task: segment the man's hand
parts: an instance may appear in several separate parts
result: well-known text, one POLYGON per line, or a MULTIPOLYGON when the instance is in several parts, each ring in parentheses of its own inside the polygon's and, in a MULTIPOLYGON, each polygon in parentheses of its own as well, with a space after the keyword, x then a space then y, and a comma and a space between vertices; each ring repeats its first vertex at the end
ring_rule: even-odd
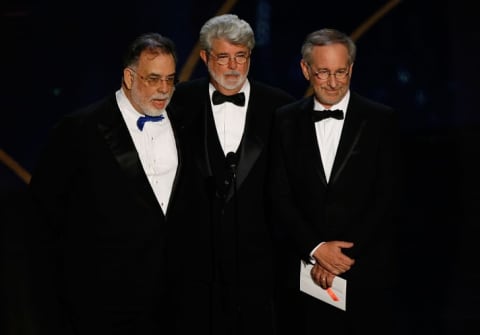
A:
POLYGON ((324 243, 316 249, 313 255, 316 262, 311 271, 312 278, 317 284, 323 288, 331 287, 334 277, 342 274, 349 270, 354 265, 355 260, 349 257, 342 252, 342 248, 350 248, 354 245, 352 242, 340 241, 330 241, 324 243))

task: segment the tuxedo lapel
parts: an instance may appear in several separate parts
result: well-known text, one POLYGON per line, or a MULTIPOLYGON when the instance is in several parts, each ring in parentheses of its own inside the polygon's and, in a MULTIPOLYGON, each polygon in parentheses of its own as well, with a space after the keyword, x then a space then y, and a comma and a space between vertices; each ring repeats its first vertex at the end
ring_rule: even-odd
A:
MULTIPOLYGON (((263 101, 256 88, 256 84, 252 81, 251 86, 249 101, 247 109, 244 133, 238 153, 240 158, 237 168, 237 188, 240 188, 264 149, 265 145, 265 139, 261 136, 269 133, 267 128, 270 126, 268 117, 268 113, 262 113, 266 101, 263 101)), ((228 196, 228 200, 233 194, 233 189, 228 196)))
POLYGON ((98 124, 98 128, 104 139, 107 145, 117 161, 120 167, 124 172, 131 187, 136 193, 140 202, 149 207, 155 206, 159 205, 149 183, 144 171, 135 147, 119 109, 114 99, 111 99, 105 106, 102 112, 102 117, 98 124))
POLYGON ((264 122, 258 118, 263 113, 252 113, 251 110, 259 110, 261 107, 257 105, 256 99, 254 94, 254 90, 252 85, 251 95, 248 107, 247 108, 247 114, 245 126, 245 129, 242 140, 239 153, 241 158, 237 170, 237 187, 240 187, 253 167, 254 164, 260 155, 265 145, 264 141, 259 134, 265 133, 261 128, 264 122))
POLYGON ((348 109, 346 115, 339 144, 332 169, 330 183, 334 183, 341 173, 348 162, 352 155, 356 153, 358 149, 357 145, 360 139, 366 125, 366 121, 362 116, 361 110, 359 106, 357 106, 355 97, 352 93, 350 100, 348 109))
POLYGON ((311 112, 313 109, 313 97, 305 100, 305 102, 301 105, 299 113, 301 116, 300 120, 301 124, 298 134, 303 137, 302 144, 299 145, 298 148, 304 148, 307 162, 313 162, 313 168, 315 173, 323 185, 327 185, 327 182, 325 173, 318 144, 318 141, 315 129, 315 124, 311 117, 311 112))
POLYGON ((209 92, 207 86, 206 92, 206 96, 204 100, 203 111, 200 115, 200 119, 198 121, 204 126, 195 128, 200 132, 199 136, 194 137, 199 140, 195 143, 196 151, 195 149, 196 158, 196 162, 203 176, 208 177, 213 177, 213 172, 209 153, 208 144, 209 143, 208 138, 212 134, 216 134, 215 125, 213 119, 213 113, 210 102, 209 92), (209 131, 210 127, 213 127, 211 131, 209 131))
POLYGON ((177 170, 172 186, 169 204, 167 209, 175 204, 177 197, 179 181, 179 178, 181 178, 179 171, 183 171, 184 157, 183 146, 180 144, 185 137, 181 132, 184 132, 185 128, 183 123, 175 117, 179 114, 172 111, 172 107, 170 105, 166 107, 166 112, 170 121, 175 140, 175 144, 177 152, 178 163, 177 170))

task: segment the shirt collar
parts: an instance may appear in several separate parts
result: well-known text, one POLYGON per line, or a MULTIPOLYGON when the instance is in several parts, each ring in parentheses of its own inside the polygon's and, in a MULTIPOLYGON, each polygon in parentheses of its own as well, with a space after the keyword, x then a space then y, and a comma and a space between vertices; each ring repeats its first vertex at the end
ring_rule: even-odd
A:
MULTIPOLYGON (((116 99, 118 106, 125 121, 127 126, 130 130, 135 129, 139 131, 136 123, 139 117, 144 116, 135 109, 126 95, 123 88, 118 89, 116 92, 116 99)), ((165 110, 162 114, 165 118, 161 124, 168 123, 168 115, 165 110)))
MULTIPOLYGON (((243 92, 245 95, 245 106, 248 106, 248 103, 250 94, 250 84, 248 79, 246 79, 242 87, 238 93, 243 92)), ((212 83, 209 83, 209 96, 212 97, 213 92, 216 90, 212 83)))
MULTIPOLYGON (((344 97, 336 104, 331 106, 331 110, 339 109, 343 111, 345 116, 347 109, 350 96, 350 90, 348 90, 344 97)), ((326 108, 318 101, 316 97, 314 97, 314 110, 325 110, 326 108)))

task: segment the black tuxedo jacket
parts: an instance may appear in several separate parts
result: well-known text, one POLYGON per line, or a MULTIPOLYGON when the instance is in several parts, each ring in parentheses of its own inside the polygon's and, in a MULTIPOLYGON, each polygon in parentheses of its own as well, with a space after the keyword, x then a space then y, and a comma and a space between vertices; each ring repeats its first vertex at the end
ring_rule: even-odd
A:
POLYGON ((236 328, 242 334, 269 334, 272 330, 272 294, 273 282, 271 233, 267 217, 265 198, 268 154, 274 110, 295 99, 279 89, 250 80, 251 87, 244 131, 241 143, 237 152, 238 159, 236 175, 236 187, 230 187, 224 199, 217 193, 223 181, 223 169, 225 157, 220 145, 214 123, 209 94, 209 82, 206 77, 177 85, 172 102, 176 110, 182 114, 191 142, 195 163, 202 176, 209 194, 209 202, 204 206, 212 208, 209 217, 203 221, 204 232, 202 238, 198 238, 196 250, 211 248, 212 256, 211 262, 213 273, 202 273, 214 290, 214 299, 223 300, 220 310, 227 315, 218 318, 224 320, 232 318, 233 310, 240 309, 240 325, 235 321, 223 323, 213 320, 214 327, 220 327, 222 334, 227 334, 236 328), (199 241, 211 239, 211 243, 202 243, 198 245, 199 241))
MULTIPOLYGON (((393 251, 396 185, 398 176, 398 147, 396 116, 391 108, 366 99, 352 92, 330 178, 327 183, 317 142, 314 123, 310 115, 314 104, 311 96, 279 109, 276 116, 272 146, 272 157, 271 192, 278 260, 277 278, 281 292, 293 292, 294 300, 300 295, 299 284, 300 260, 309 261, 309 253, 322 241, 341 240, 354 242, 354 247, 343 251, 357 261, 352 269, 342 275, 347 281, 347 314, 360 315, 370 303, 380 302, 371 296, 385 297, 392 288, 392 267, 395 263, 393 251)), ((291 314, 300 313, 300 319, 308 317, 309 313, 327 316, 326 312, 336 308, 312 298, 304 297, 309 302, 299 306, 291 301, 291 314)))
POLYGON ((32 263, 32 296, 40 316, 38 322, 39 334, 144 334, 175 333, 172 325, 175 318, 172 297, 176 290, 172 284, 175 280, 173 265, 180 263, 174 251, 182 241, 175 229, 195 210, 183 185, 192 185, 185 176, 185 152, 181 144, 181 127, 171 112, 171 107, 166 108, 176 137, 179 164, 166 216, 163 212, 146 177, 133 142, 113 95, 104 100, 66 117, 53 130, 45 150, 34 172, 29 189, 36 215, 31 219, 32 263))

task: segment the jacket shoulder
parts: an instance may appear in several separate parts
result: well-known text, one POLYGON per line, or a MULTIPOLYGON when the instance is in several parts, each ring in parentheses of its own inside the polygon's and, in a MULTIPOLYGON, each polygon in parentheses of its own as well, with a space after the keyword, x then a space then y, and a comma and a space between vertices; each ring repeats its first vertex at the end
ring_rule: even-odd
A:
POLYGON ((392 107, 378 101, 366 97, 354 92, 351 93, 350 104, 357 107, 362 107, 369 110, 383 112, 388 113, 392 113, 395 111, 392 107))
POLYGON ((187 105, 191 102, 196 101, 204 96, 208 90, 208 82, 207 78, 202 78, 181 82, 176 85, 175 90, 172 97, 171 103, 178 106, 187 105))
POLYGON ((280 100, 281 104, 289 103, 295 101, 295 97, 285 90, 284 89, 261 82, 255 81, 251 81, 252 90, 262 95, 270 96, 276 99, 280 100))

